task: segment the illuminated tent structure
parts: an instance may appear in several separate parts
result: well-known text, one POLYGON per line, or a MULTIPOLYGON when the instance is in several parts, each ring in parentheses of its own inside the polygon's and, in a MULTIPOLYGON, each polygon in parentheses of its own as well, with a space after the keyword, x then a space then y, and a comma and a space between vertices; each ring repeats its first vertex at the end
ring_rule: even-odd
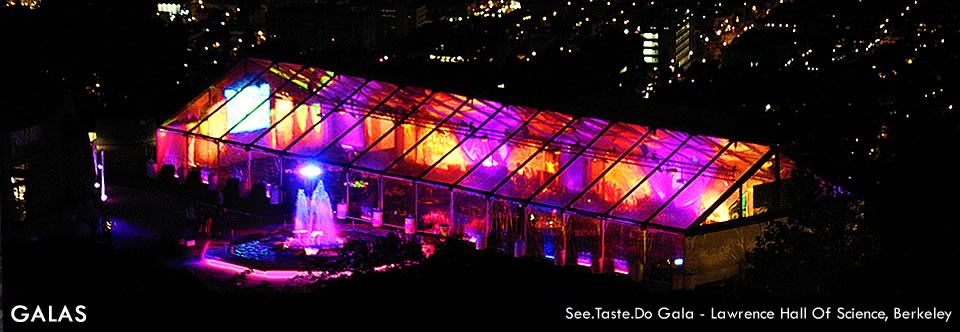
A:
MULTIPOLYGON (((320 165, 332 199, 339 204, 339 218, 369 221, 375 216, 389 226, 400 226, 413 218, 418 232, 459 238, 511 254, 543 257, 563 264, 588 266, 596 271, 630 274, 638 278, 685 256, 685 232, 704 225, 763 214, 771 204, 769 184, 788 176, 793 164, 772 147, 633 124, 565 114, 544 109, 507 104, 440 91, 371 80, 297 64, 248 59, 241 62, 157 129, 157 162, 187 169, 202 168, 204 180, 222 187, 227 179, 237 179, 245 190, 260 185, 277 201, 290 202, 301 182, 297 170, 305 165, 320 165)), ((687 251, 686 267, 693 264, 687 251)))

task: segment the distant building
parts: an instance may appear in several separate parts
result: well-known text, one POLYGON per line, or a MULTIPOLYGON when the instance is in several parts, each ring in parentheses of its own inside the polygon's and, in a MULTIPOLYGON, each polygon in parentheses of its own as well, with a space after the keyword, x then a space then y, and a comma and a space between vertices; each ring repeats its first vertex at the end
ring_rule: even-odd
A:
POLYGON ((468 0, 425 0, 424 4, 426 12, 426 18, 431 21, 437 22, 435 21, 447 20, 450 18, 464 17, 468 15, 469 9, 476 5, 476 1, 468 0))
POLYGON ((412 31, 426 22, 426 6, 421 1, 415 0, 392 0, 380 2, 374 8, 377 18, 377 42, 381 44, 399 37, 405 37, 412 31))
POLYGON ((415 28, 419 28, 427 24, 433 22, 429 19, 428 15, 429 11, 425 3, 421 5, 416 7, 415 14, 415 28))
POLYGON ((692 62, 694 37, 692 23, 692 15, 684 14, 671 17, 663 18, 658 22, 649 25, 644 28, 640 28, 640 33, 643 40, 643 63, 654 64, 663 68, 671 68, 679 72, 687 69, 692 62))
POLYGON ((168 2, 161 2, 157 4, 157 15, 162 19, 171 21, 175 20, 177 16, 181 15, 181 13, 187 9, 178 3, 168 2))
POLYGON ((280 3, 272 3, 266 11, 268 31, 284 40, 295 42, 307 49, 320 49, 333 46, 371 48, 384 48, 409 34, 418 28, 432 21, 430 6, 422 0, 396 0, 369 2, 364 1, 287 1, 280 3))
POLYGON ((377 25, 383 17, 377 12, 373 12, 367 8, 354 6, 307 3, 297 3, 285 6, 271 8, 267 13, 267 31, 278 36, 281 40, 298 43, 303 49, 322 49, 334 46, 347 47, 370 47, 375 44, 377 36, 377 25))

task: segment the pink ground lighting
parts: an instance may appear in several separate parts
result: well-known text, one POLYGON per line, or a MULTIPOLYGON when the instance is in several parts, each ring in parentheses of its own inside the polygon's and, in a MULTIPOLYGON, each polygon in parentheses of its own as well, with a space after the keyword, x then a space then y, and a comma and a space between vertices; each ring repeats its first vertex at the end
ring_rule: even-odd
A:
POLYGON ((234 273, 242 273, 246 271, 252 271, 249 276, 266 279, 289 279, 301 274, 307 275, 306 272, 286 270, 262 270, 254 269, 231 263, 215 259, 209 259, 205 256, 209 248, 210 242, 206 241, 203 245, 200 256, 201 264, 205 266, 234 273))
POLYGON ((290 279, 302 273, 306 275, 306 272, 283 270, 268 270, 266 271, 248 268, 243 266, 218 260, 204 258, 202 261, 205 266, 211 267, 236 273, 242 273, 249 270, 253 272, 248 275, 250 276, 268 279, 290 279))
MULTIPOLYGON (((305 271, 283 270, 263 270, 255 269, 217 259, 211 259, 206 257, 206 253, 209 247, 209 242, 205 242, 200 255, 202 265, 208 267, 232 273, 243 273, 246 271, 251 271, 248 276, 259 279, 278 280, 285 280, 293 278, 297 276, 303 276, 307 277, 311 276, 320 277, 324 279, 337 279, 343 277, 349 277, 353 275, 353 271, 341 271, 333 273, 325 271, 305 271)), ((403 267, 406 264, 401 264, 393 263, 374 267, 374 272, 382 272, 403 267)))

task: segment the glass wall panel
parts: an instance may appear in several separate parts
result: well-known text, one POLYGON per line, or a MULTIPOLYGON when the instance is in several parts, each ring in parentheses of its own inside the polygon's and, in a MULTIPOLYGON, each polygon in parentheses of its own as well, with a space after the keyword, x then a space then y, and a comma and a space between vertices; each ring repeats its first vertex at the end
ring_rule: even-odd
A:
POLYGON ((248 152, 244 147, 231 144, 219 143, 219 157, 215 173, 223 192, 222 193, 224 205, 229 208, 242 208, 242 203, 241 198, 247 195, 251 188, 249 156, 248 152))
POLYGON ((219 144, 219 150, 220 152, 218 161, 218 178, 222 181, 232 179, 236 179, 242 182, 247 181, 249 174, 247 168, 248 154, 244 147, 230 144, 219 144))
POLYGON ((346 176, 347 172, 342 168, 336 166, 328 165, 327 164, 321 177, 323 179, 325 186, 329 193, 332 207, 336 210, 338 204, 346 204, 346 199, 347 187, 346 176))
POLYGON ((633 278, 643 272, 643 266, 646 262, 645 255, 646 253, 645 246, 647 242, 645 238, 646 234, 640 227, 634 224, 620 221, 610 220, 605 221, 604 240, 604 271, 609 271, 615 274, 629 275, 633 278))
POLYGON ((379 207, 379 176, 375 174, 361 171, 351 171, 348 184, 350 204, 348 212, 349 216, 366 220, 372 220, 372 212, 379 207))
POLYGON ((599 271, 602 263, 601 259, 602 255, 601 248, 602 236, 601 221, 598 219, 577 214, 569 214, 568 219, 566 233, 567 238, 566 253, 566 264, 586 267, 599 271))
POLYGON ((491 232, 488 236, 490 247, 495 248, 499 251, 510 254, 518 254, 522 255, 524 251, 522 241, 524 241, 525 235, 524 229, 526 216, 525 209, 518 203, 496 199, 494 199, 491 204, 490 214, 491 232))
POLYGON ((160 166, 167 165, 172 165, 176 168, 187 165, 186 144, 186 136, 180 133, 162 129, 158 129, 156 134, 157 154, 157 161, 160 166))
POLYGON ((418 204, 417 211, 418 215, 417 230, 424 233, 435 234, 443 236, 448 236, 451 228, 450 203, 450 191, 446 188, 427 184, 419 183, 417 196, 418 204))
POLYGON ((250 175, 254 185, 262 185, 266 195, 269 194, 272 188, 280 186, 280 180, 282 172, 281 165, 281 158, 274 153, 265 152, 260 150, 252 149, 250 153, 251 159, 251 170, 250 175))
POLYGON ((475 243, 486 240, 486 226, 487 200, 483 197, 466 191, 454 190, 454 223, 451 231, 452 237, 475 243))
POLYGON ((526 255, 532 257, 542 257, 549 260, 557 260, 561 256, 565 246, 564 239, 563 214, 555 209, 546 209, 532 206, 528 206, 526 211, 527 215, 526 224, 526 255))
POLYGON ((384 177, 383 208, 384 206, 383 215, 384 223, 400 227, 404 227, 404 219, 409 216, 412 217, 414 212, 414 187, 411 181, 386 177, 384 177))
POLYGON ((673 264, 675 259, 684 257, 683 252, 683 235, 679 233, 649 228, 646 231, 646 248, 649 254, 647 256, 647 263, 648 271, 645 275, 646 279, 659 282, 667 283, 671 282, 674 274, 675 268, 673 264))

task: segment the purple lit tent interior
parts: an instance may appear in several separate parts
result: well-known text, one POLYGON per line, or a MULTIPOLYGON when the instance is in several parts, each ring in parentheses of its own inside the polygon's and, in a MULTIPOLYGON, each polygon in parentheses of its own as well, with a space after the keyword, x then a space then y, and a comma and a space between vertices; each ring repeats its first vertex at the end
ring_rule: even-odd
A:
POLYGON ((300 184, 296 170, 306 164, 320 164, 332 200, 344 204, 349 218, 369 222, 375 211, 381 211, 386 226, 402 226, 405 218, 415 218, 417 231, 476 242, 479 246, 518 255, 537 256, 563 264, 587 266, 597 271, 627 274, 640 278, 652 268, 685 256, 685 232, 691 228, 764 214, 765 210, 753 188, 787 177, 794 164, 769 146, 587 117, 577 117, 544 109, 506 104, 418 87, 376 81, 297 64, 248 59, 241 62, 156 130, 158 163, 205 170, 203 180, 221 186, 229 179, 238 179, 245 190, 262 183, 279 201, 290 202, 300 184))

